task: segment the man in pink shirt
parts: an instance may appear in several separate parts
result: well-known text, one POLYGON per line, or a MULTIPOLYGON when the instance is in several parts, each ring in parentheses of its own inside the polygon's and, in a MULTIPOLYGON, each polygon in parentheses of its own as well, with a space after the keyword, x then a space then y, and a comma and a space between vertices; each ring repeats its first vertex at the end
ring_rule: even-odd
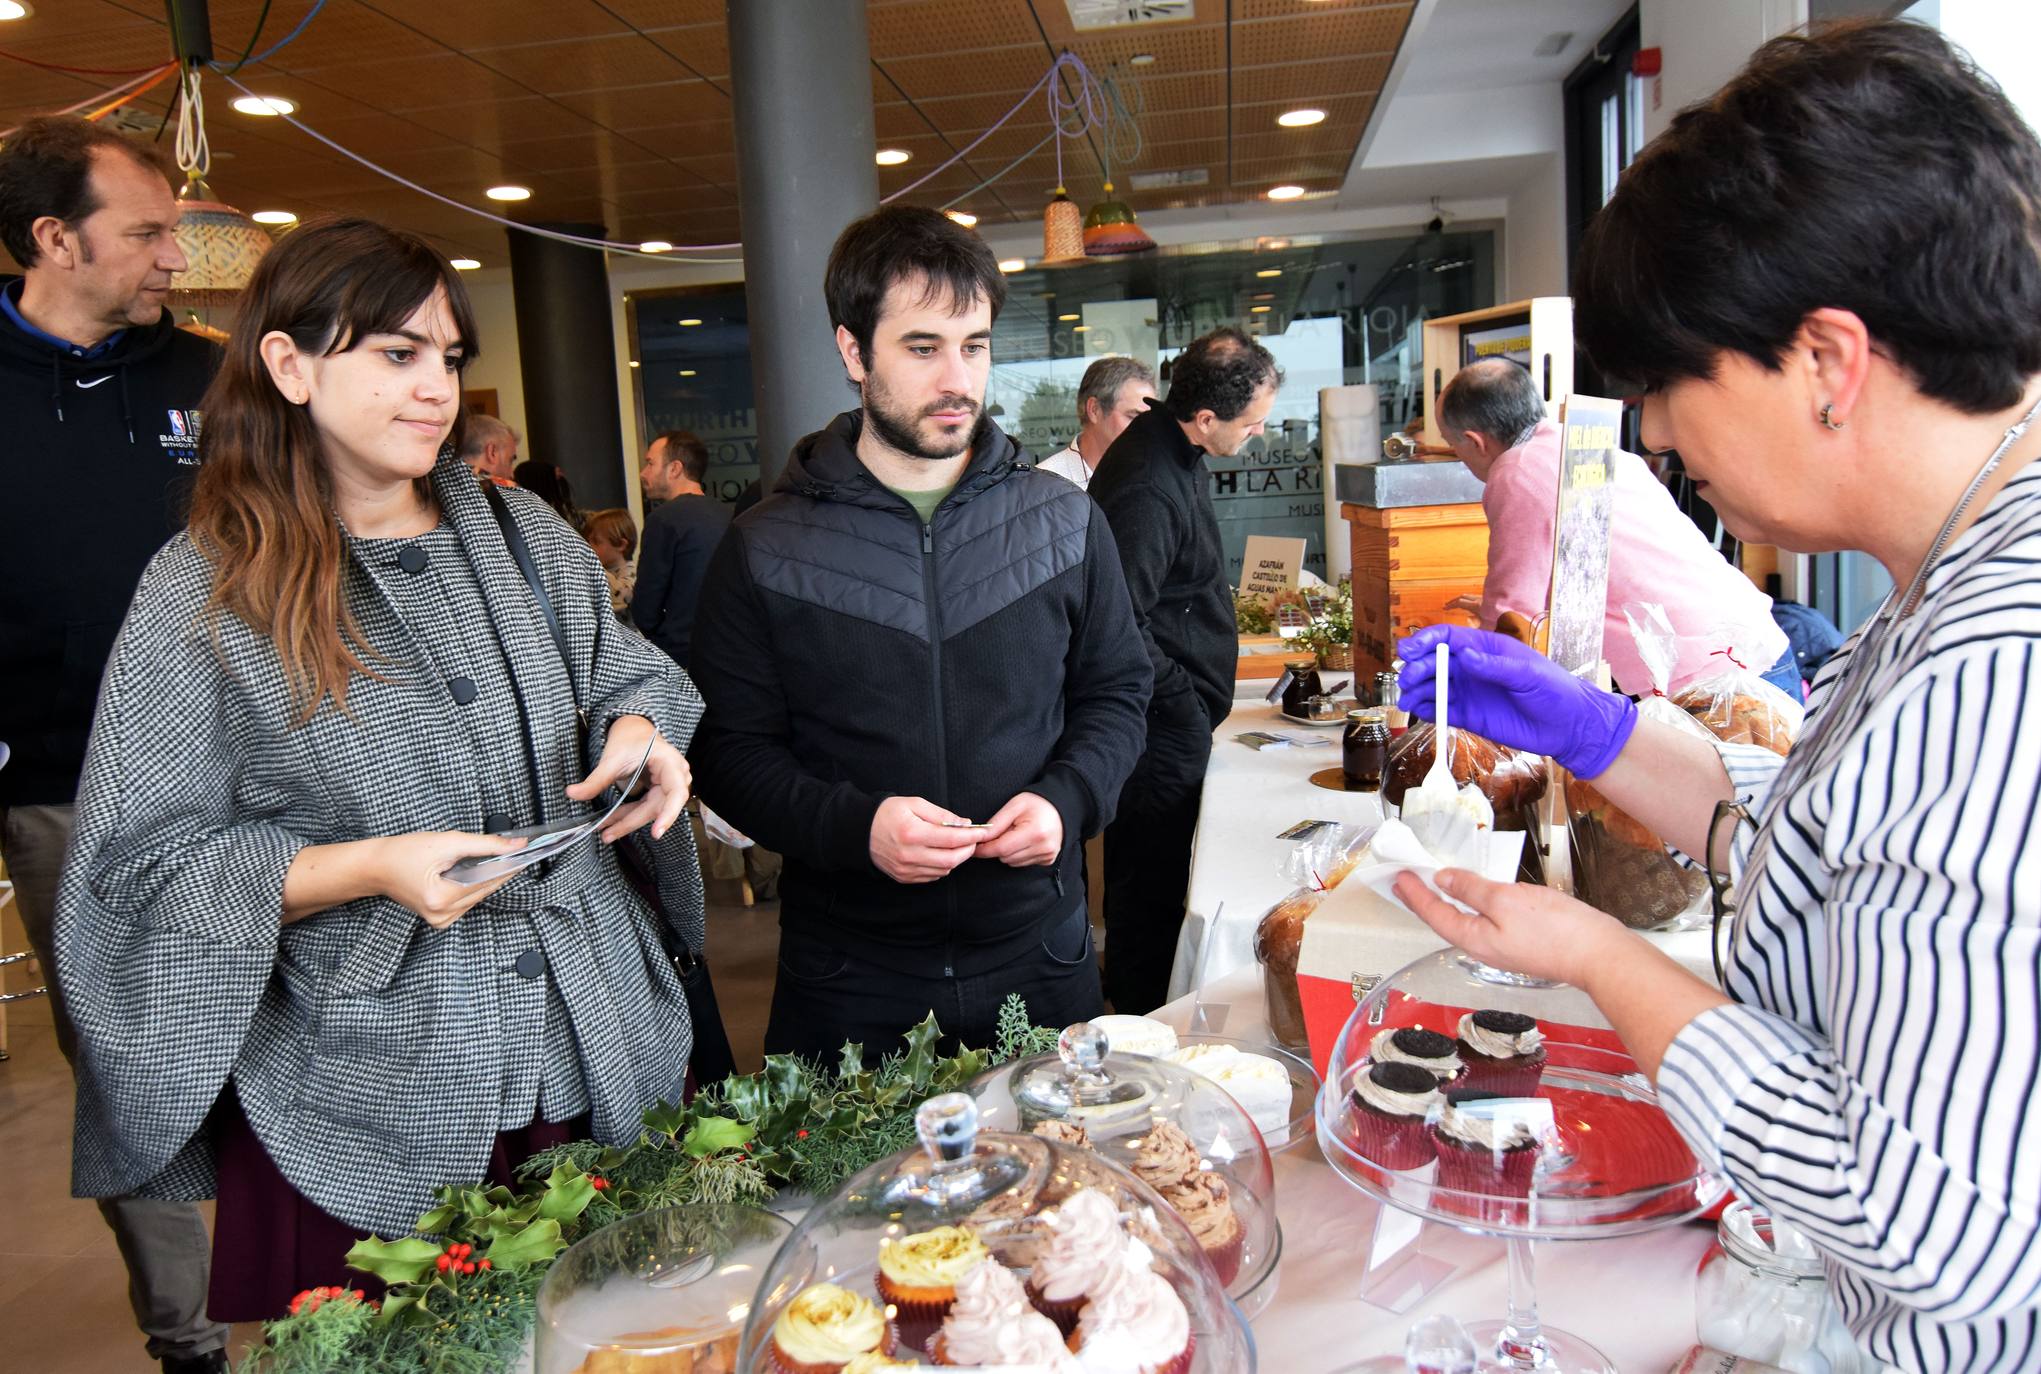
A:
MULTIPOLYGON (((1724 666, 1723 650, 1800 701, 1801 684, 1786 636, 1771 617, 1771 601, 1715 550, 1638 456, 1621 451, 1616 456, 1604 652, 1618 686, 1628 694, 1648 694, 1655 686, 1639 655, 1623 608, 1640 603, 1659 604, 1679 638, 1669 693, 1724 666)), ((1492 629, 1503 612, 1515 611, 1535 620, 1546 611, 1550 588, 1562 441, 1560 426, 1548 419, 1529 371, 1500 357, 1465 366, 1448 384, 1438 403, 1439 427, 1454 452, 1485 485, 1483 504, 1490 531, 1488 564, 1480 610, 1481 625, 1492 629)))

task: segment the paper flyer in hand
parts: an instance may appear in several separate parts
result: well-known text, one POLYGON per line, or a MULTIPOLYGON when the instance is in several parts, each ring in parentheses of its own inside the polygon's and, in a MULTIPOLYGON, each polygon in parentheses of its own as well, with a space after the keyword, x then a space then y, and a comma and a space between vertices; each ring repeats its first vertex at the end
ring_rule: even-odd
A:
POLYGON ((529 842, 525 847, 504 855, 473 857, 461 860, 445 871, 444 876, 454 882, 471 885, 514 874, 560 854, 601 829, 632 796, 646 769, 655 740, 649 740, 629 779, 622 787, 615 802, 598 817, 578 822, 548 822, 502 832, 503 838, 526 838, 529 842))

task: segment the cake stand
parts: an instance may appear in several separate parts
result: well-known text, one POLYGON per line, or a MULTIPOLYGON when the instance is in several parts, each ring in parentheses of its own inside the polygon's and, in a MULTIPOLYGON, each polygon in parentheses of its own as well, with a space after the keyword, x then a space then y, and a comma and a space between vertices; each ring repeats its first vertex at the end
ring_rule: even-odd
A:
MULTIPOLYGON (((1317 1134, 1325 1158, 1351 1185, 1388 1208, 1467 1231, 1501 1237, 1508 1244, 1509 1302, 1506 1318, 1469 1326, 1483 1353, 1482 1371, 1553 1371, 1557 1374, 1616 1374, 1609 1360, 1583 1338, 1541 1324, 1536 1293, 1535 1242, 1632 1236, 1676 1224, 1704 1212, 1723 1196, 1727 1186, 1701 1166, 1659 1106, 1654 1089, 1589 998, 1572 987, 1500 985, 1451 948, 1416 961, 1383 981, 1357 1006, 1333 1047, 1317 1107, 1317 1134), (1442 1182, 1436 1157, 1412 1165, 1410 1133, 1392 1148, 1351 1096, 1356 1083, 1374 1065, 1374 1048, 1384 1033, 1414 1027, 1456 1036, 1462 1015, 1479 1010, 1514 1012, 1534 1017, 1543 1036, 1543 1072, 1530 1096, 1521 1080, 1507 1095, 1463 1099, 1464 1110, 1529 1132, 1535 1157, 1526 1169, 1520 1156, 1456 1156, 1451 1186, 1442 1182)), ((1443 1087, 1449 1100, 1479 1086, 1477 1065, 1443 1087)), ((1440 1108, 1435 1105, 1417 1149, 1437 1149, 1440 1108)), ((1387 1373, 1405 1368, 1401 1356, 1357 1366, 1387 1373)))

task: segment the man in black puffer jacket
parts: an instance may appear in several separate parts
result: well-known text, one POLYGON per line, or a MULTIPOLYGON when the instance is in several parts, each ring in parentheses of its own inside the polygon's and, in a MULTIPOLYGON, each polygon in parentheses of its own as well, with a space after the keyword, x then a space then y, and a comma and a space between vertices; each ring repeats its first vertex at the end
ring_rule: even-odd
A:
POLYGON ((1123 782, 1140 754, 1151 675, 1109 530, 1084 492, 1046 472, 983 414, 992 324, 1006 290, 995 260, 979 236, 931 210, 894 206, 852 224, 836 242, 825 290, 845 367, 864 404, 798 444, 772 495, 738 519, 709 565, 697 618, 690 668, 708 706, 689 754, 702 798, 744 832, 783 855, 780 965, 765 1047, 828 1058, 847 1040, 877 1056, 931 1010, 949 1035, 987 1045, 1003 998, 1019 992, 1037 1024, 1063 1024, 1103 1010, 1082 882, 1081 845, 1111 819, 1123 782))

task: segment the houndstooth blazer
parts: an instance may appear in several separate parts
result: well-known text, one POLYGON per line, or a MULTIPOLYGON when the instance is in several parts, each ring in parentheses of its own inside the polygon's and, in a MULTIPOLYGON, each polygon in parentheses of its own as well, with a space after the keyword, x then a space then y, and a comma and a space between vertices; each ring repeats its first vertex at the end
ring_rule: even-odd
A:
MULTIPOLYGON (((350 555, 343 576, 366 643, 390 656, 377 678, 355 677, 344 714, 328 704, 298 729, 273 644, 233 617, 221 618, 217 650, 202 619, 212 567, 181 534, 150 563, 117 642, 100 697, 57 914, 57 973, 78 1032, 74 1191, 81 1196, 209 1197, 215 1179, 206 1119, 230 1081, 248 1121, 287 1180, 325 1211, 370 1231, 407 1234, 437 1184, 480 1178, 500 1121, 505 1058, 532 1047, 504 1043, 502 998, 530 993, 504 961, 501 929, 511 924, 535 939, 572 1022, 597 1138, 619 1144, 636 1138, 645 1106, 681 1093, 691 1042, 685 998, 648 909, 598 842, 522 875, 442 932, 387 898, 364 899, 282 926, 283 878, 302 846, 423 830, 483 829, 478 763, 458 727, 459 703, 370 570, 350 555)), ((667 656, 615 620, 599 561, 543 502, 518 490, 504 493, 570 640, 574 684, 469 470, 443 454, 431 482, 490 609, 531 735, 531 762, 514 736, 501 744, 523 777, 535 766, 548 821, 590 811, 563 796, 621 715, 642 714, 685 750, 703 707, 691 683, 667 656)), ((677 823, 659 843, 634 835, 684 940, 699 950, 704 932, 701 878, 689 826, 677 823)))

